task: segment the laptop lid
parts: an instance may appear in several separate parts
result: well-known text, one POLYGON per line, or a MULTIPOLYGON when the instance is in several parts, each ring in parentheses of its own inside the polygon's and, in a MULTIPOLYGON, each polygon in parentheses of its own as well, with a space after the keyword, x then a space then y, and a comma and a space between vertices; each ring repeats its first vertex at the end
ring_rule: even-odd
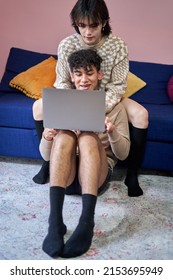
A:
POLYGON ((105 129, 105 91, 93 90, 94 91, 88 90, 62 89, 50 88, 45 88, 42 90, 43 104, 43 117, 44 127, 58 129, 76 130, 85 131, 103 132, 105 129))

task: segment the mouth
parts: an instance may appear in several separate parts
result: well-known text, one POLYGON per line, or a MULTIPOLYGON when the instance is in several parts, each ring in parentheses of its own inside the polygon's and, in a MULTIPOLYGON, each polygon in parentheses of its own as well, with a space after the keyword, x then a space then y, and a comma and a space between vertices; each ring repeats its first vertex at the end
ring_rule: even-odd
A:
POLYGON ((88 41, 91 41, 95 38, 93 37, 86 37, 85 35, 85 39, 88 41))
POLYGON ((90 89, 90 85, 80 85, 80 89, 83 90, 89 90, 90 89))

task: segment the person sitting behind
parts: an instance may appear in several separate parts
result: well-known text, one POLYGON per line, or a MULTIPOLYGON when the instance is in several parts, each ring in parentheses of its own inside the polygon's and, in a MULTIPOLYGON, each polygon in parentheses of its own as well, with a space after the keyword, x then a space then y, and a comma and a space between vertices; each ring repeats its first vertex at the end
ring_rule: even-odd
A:
MULTIPOLYGON (((106 190, 114 167, 118 160, 122 160, 126 159, 129 153, 130 146, 128 121, 125 109, 120 102, 105 116, 105 132, 101 133, 64 130, 58 130, 46 128, 44 130, 40 144, 40 151, 42 156, 46 161, 50 160, 50 208, 48 233, 43 242, 42 250, 52 257, 57 257, 70 258, 79 256, 87 252, 91 245, 94 232, 94 219, 97 196, 106 190), (64 223, 62 214, 65 194, 78 194, 82 196, 82 209, 78 224, 68 241, 64 245, 64 235, 67 229, 64 223)), ((99 83, 102 78, 101 64, 102 60, 95 50, 91 49, 84 49, 74 52, 69 56, 68 61, 71 73, 71 78, 75 88, 78 90, 94 90, 99 89, 99 83)))

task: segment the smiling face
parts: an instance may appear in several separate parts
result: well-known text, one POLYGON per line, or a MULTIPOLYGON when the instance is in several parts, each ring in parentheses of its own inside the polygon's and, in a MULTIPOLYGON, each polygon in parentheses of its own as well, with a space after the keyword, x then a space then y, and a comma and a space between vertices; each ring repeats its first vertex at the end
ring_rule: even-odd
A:
POLYGON ((88 45, 95 45, 99 43, 102 38, 103 34, 102 33, 102 28, 105 26, 102 23, 98 22, 93 22, 88 20, 88 18, 83 18, 85 19, 80 19, 77 24, 79 31, 84 42, 88 45))
POLYGON ((94 90, 98 89, 99 82, 102 78, 102 74, 101 70, 97 71, 96 66, 95 68, 92 64, 89 68, 88 66, 87 69, 85 69, 81 67, 77 69, 74 69, 72 73, 71 74, 72 81, 77 89, 80 90, 94 90))

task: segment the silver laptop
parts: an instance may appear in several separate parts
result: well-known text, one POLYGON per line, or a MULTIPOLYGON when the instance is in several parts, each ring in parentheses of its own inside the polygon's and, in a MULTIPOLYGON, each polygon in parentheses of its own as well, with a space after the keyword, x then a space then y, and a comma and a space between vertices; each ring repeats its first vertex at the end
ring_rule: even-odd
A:
POLYGON ((105 129, 105 92, 97 90, 92 91, 90 90, 61 89, 49 88, 45 88, 42 90, 43 104, 43 117, 44 127, 57 129, 74 130, 86 131, 103 132, 105 129))

